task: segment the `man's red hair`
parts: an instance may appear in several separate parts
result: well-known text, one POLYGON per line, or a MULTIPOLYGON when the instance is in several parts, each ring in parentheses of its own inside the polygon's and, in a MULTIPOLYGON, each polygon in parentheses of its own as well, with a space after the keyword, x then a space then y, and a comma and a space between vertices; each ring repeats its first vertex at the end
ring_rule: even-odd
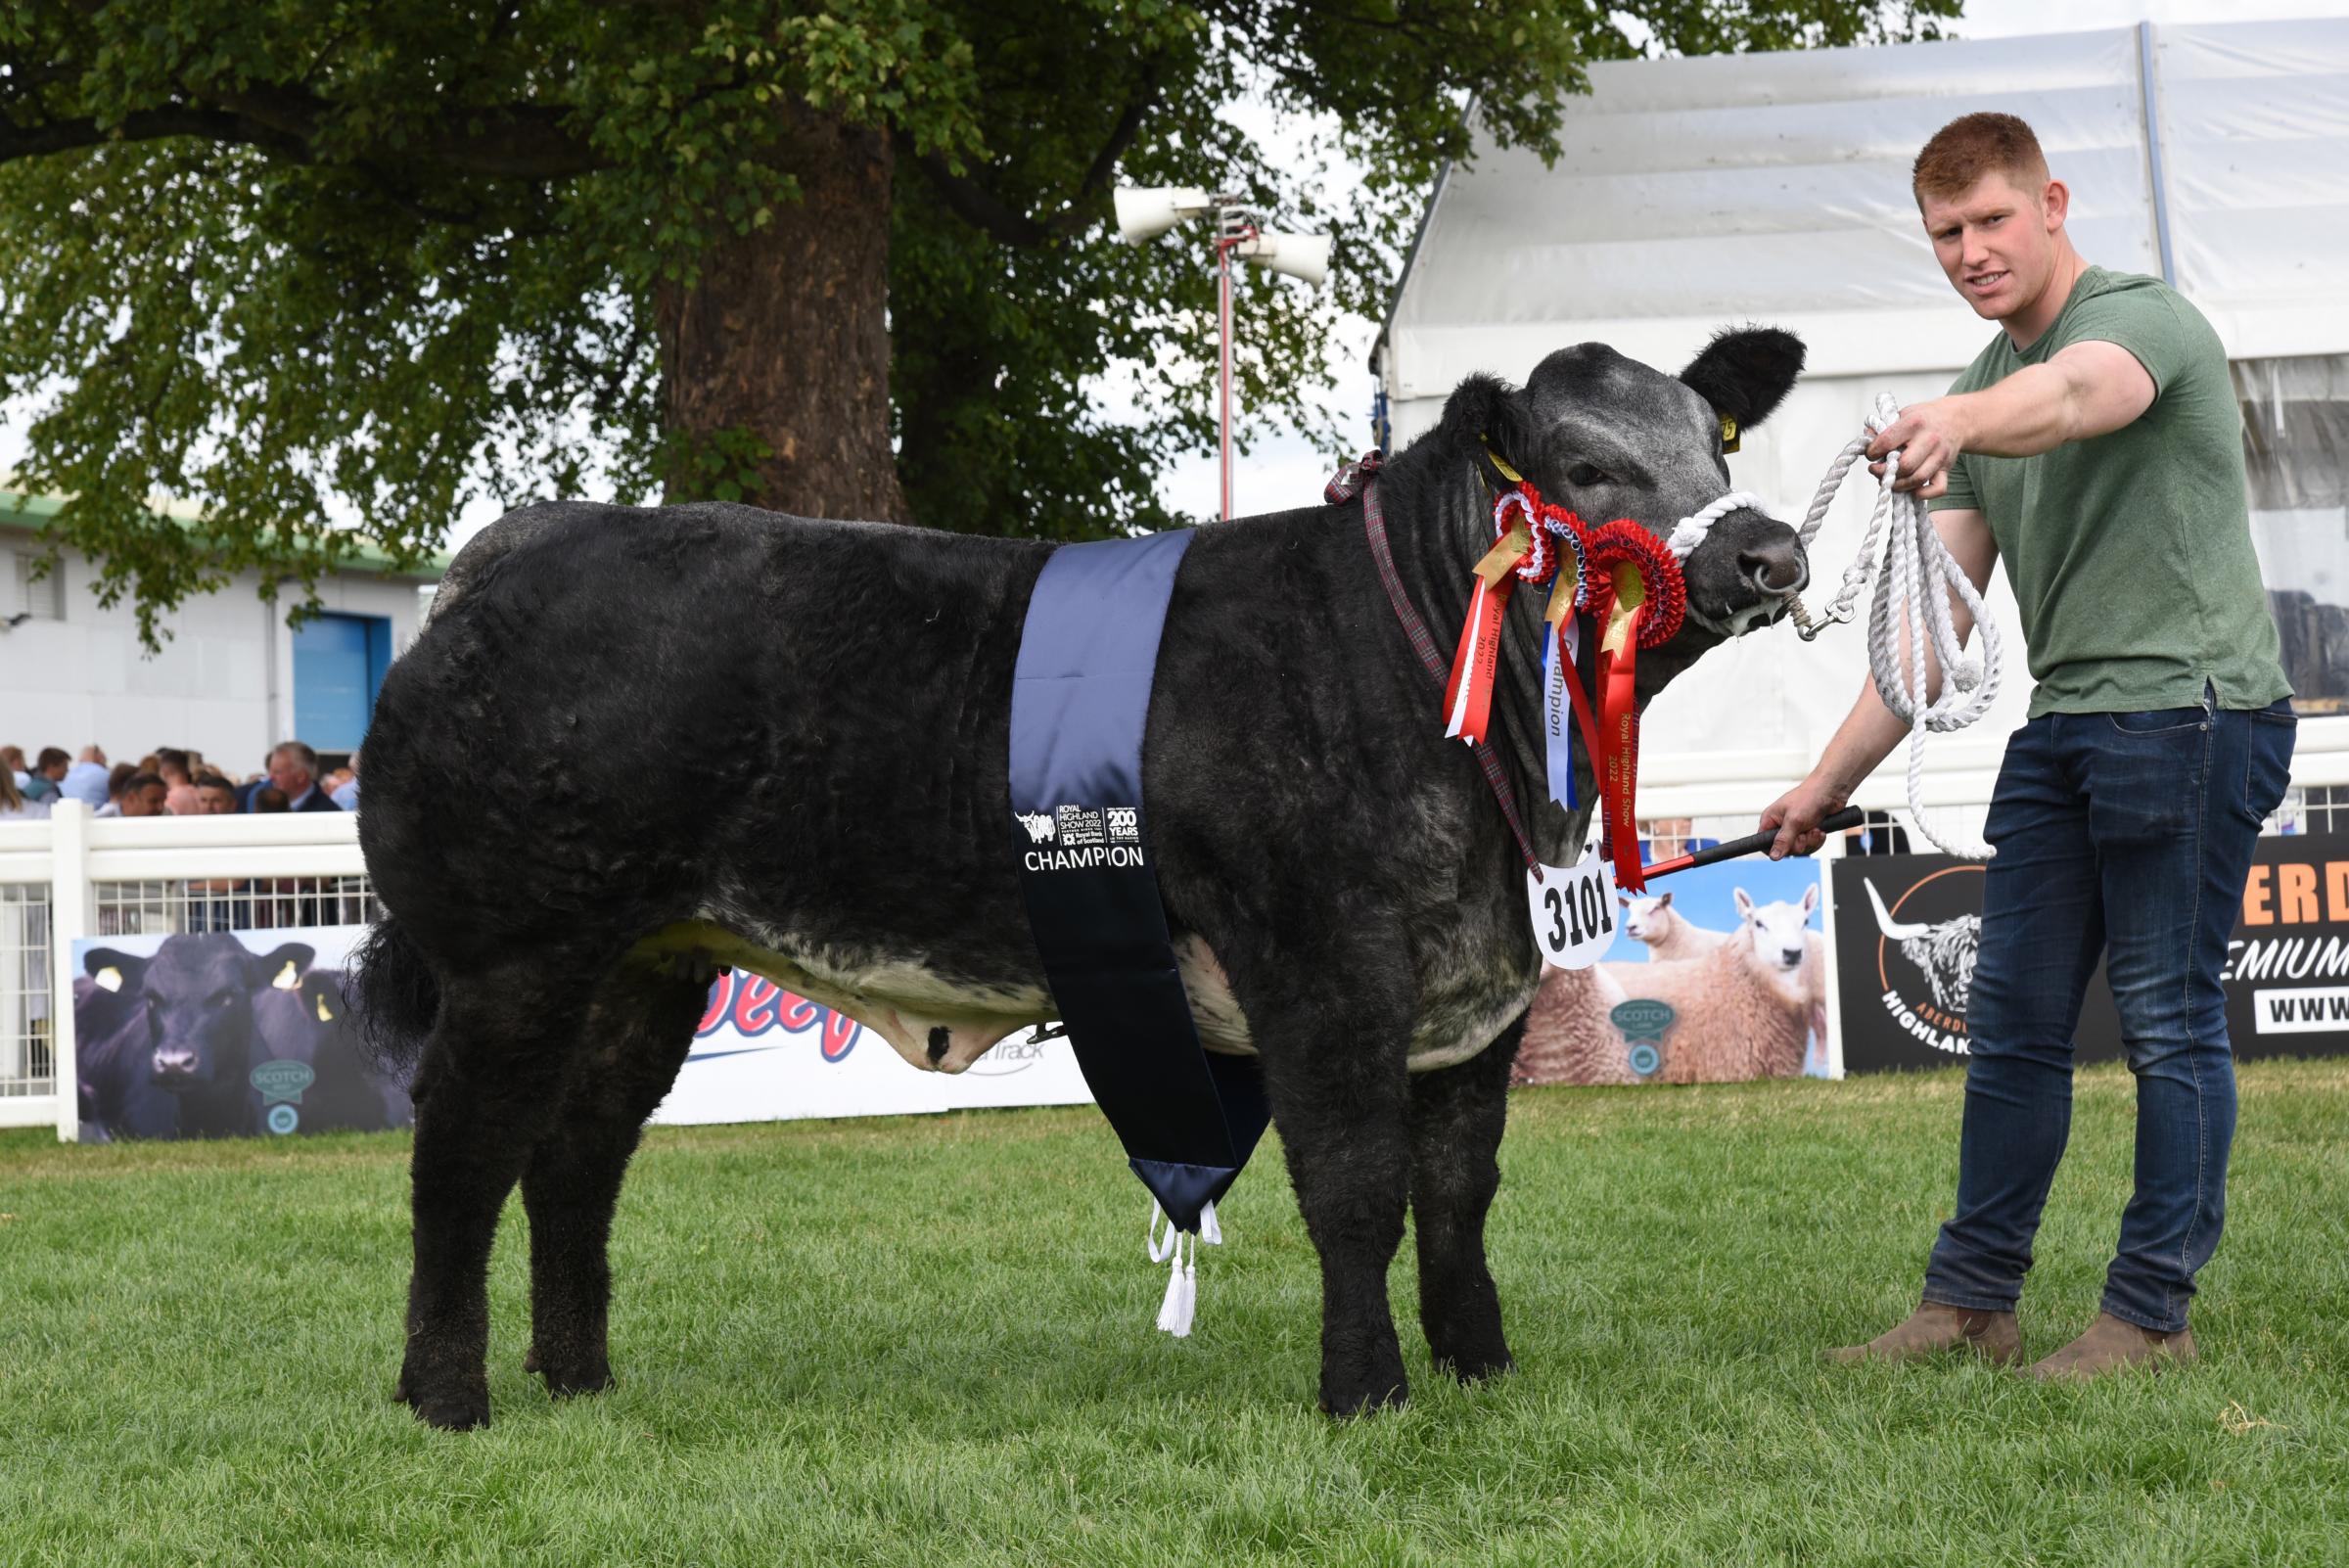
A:
POLYGON ((1912 167, 1912 191, 1921 206, 1927 198, 1948 201, 1962 195, 1986 175, 2004 172, 2018 188, 2035 193, 2045 187, 2050 175, 2037 136, 2027 122, 2012 115, 1980 111, 1960 116, 1941 128, 1922 148, 1912 167))

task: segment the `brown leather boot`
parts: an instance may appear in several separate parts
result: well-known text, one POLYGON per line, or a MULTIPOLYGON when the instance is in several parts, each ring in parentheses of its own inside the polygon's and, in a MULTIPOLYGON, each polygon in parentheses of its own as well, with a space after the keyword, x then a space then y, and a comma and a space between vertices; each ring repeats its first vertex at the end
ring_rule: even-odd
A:
POLYGON ((2019 1360, 2021 1350, 2016 1313, 1964 1309, 1924 1301, 1909 1318, 1865 1345, 1835 1349, 1826 1353, 1832 1362, 1851 1363, 1871 1360, 1903 1361, 1963 1350, 2003 1365, 2019 1360))
POLYGON ((2089 1329, 2076 1340, 2031 1367, 2028 1375, 2041 1380, 2085 1380, 2108 1373, 2131 1369, 2151 1370, 2165 1364, 2191 1365, 2199 1357, 2189 1329, 2160 1334, 2101 1312, 2089 1329))

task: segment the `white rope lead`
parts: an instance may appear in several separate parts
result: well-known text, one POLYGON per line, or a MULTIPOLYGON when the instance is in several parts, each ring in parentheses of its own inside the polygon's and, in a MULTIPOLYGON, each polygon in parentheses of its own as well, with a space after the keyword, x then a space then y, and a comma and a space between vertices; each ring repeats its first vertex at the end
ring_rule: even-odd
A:
MULTIPOLYGON (((1907 791, 1911 818, 1920 833, 1944 853, 1970 859, 1988 859, 1994 851, 1937 831, 1923 809, 1923 744, 1925 733, 1959 730, 1978 720, 1996 702, 2004 666, 2002 637, 1972 583, 1942 543, 1921 496, 1894 488, 1902 453, 1890 452, 1862 546, 1825 612, 1815 620, 1797 598, 1789 612, 1803 640, 1812 641, 1828 625, 1849 621, 1871 576, 1878 577, 1869 617, 1868 656, 1875 686, 1887 709, 1911 726, 1907 791), (1930 700, 1922 638, 1911 637, 1909 660, 1901 658, 1901 634, 1921 617, 1944 674, 1940 696, 1930 700), (1971 614, 1977 634, 1972 658, 1959 645, 1948 597, 1953 591, 1971 614)), ((1796 532, 1807 553, 1847 475, 1865 454, 1875 434, 1898 420, 1901 408, 1890 393, 1879 393, 1866 432, 1852 441, 1833 460, 1796 532)), ((1734 490, 1677 524, 1666 544, 1683 562, 1724 516, 1745 507, 1768 513, 1766 502, 1749 492, 1734 490)), ((1688 613, 1711 630, 1729 635, 1739 628, 1714 624, 1691 605, 1688 613)))
MULTIPOLYGON (((1972 583, 1943 543, 1920 495, 1895 489, 1902 452, 1888 453, 1875 503, 1859 551, 1823 614, 1814 620, 1797 600, 1791 613, 1801 638, 1812 641, 1828 625, 1850 620, 1871 575, 1877 579, 1868 621, 1868 659, 1876 689, 1888 710, 1910 726, 1907 787, 1911 817, 1920 834, 1945 853, 1968 859, 1988 859, 1995 851, 1937 830, 1923 807, 1923 746, 1927 732, 1950 732, 1969 726, 1990 711, 1998 696, 2004 666, 2002 635, 1972 583), (1908 659, 1901 654, 1902 631, 1921 621, 1943 673, 1940 696, 1931 698, 1923 636, 1910 635, 1908 659), (1952 592, 1967 608, 1976 629, 1975 650, 1970 657, 1960 645, 1950 606, 1952 592), (1878 537, 1889 534, 1880 558, 1878 537)), ((1890 393, 1879 393, 1866 432, 1848 444, 1831 464, 1799 530, 1798 539, 1807 552, 1847 474, 1865 452, 1873 435, 1899 420, 1900 407, 1890 393)))

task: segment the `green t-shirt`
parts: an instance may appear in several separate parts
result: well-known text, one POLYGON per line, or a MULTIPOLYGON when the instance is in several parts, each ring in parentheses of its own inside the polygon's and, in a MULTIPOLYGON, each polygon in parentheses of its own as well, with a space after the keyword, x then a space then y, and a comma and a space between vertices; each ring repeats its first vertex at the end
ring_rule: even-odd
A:
POLYGON ((1952 386, 1953 394, 1979 391, 2080 341, 2109 342, 2131 351, 2155 382, 2155 398, 2143 414, 2120 430, 2023 459, 1961 453, 1934 509, 1977 508, 1986 515, 2018 601, 2035 691, 2029 715, 2139 711, 2198 706, 2207 680, 2226 710, 2262 708, 2290 693, 2249 530, 2239 415, 2224 347, 2203 315, 2159 279, 2091 267, 2081 275, 2053 325, 2025 350, 2001 332, 1952 386))

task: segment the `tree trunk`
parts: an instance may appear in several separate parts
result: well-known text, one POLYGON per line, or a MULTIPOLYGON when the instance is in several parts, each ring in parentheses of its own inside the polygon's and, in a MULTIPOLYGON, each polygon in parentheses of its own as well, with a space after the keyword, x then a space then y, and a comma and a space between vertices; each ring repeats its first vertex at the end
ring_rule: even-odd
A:
POLYGON ((664 283, 654 300, 662 358, 665 428, 675 446, 665 485, 669 502, 712 498, 730 481, 749 504, 805 516, 902 522, 905 512, 891 445, 887 303, 892 160, 886 136, 799 109, 773 157, 800 181, 800 201, 774 204, 772 221, 745 236, 724 230, 699 257, 700 276, 692 288, 664 283), (743 437, 754 438, 769 454, 759 458, 743 437))

